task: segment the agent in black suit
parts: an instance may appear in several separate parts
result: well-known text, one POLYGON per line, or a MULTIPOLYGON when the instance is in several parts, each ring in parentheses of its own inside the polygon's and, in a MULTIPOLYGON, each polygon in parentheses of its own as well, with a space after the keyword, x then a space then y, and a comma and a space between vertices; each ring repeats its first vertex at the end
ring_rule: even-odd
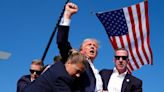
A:
MULTIPOLYGON (((88 59, 87 65, 86 67, 86 71, 82 74, 80 78, 77 79, 74 85, 74 87, 76 91, 85 92, 97 92, 102 91, 102 82, 100 74, 99 76, 99 71, 97 70, 93 64, 94 60, 96 57, 98 53, 98 49, 99 45, 97 41, 98 40, 92 39, 85 39, 82 44, 80 48, 80 53, 84 54, 88 59)), ((63 64, 67 59, 69 50, 72 48, 68 40, 69 29, 69 25, 71 17, 74 14, 78 11, 78 6, 72 3, 68 3, 65 7, 65 10, 63 18, 58 28, 57 41, 58 47, 60 51, 60 55, 61 53, 63 64)))
POLYGON ((30 70, 29 68, 30 72, 30 74, 29 75, 25 75, 20 78, 17 83, 17 91, 15 92, 23 92, 23 91, 25 88, 26 87, 33 81, 40 76, 41 73, 43 69, 42 61, 38 59, 34 59, 33 61, 32 59, 32 62, 30 66, 30 70))
POLYGON ((103 90, 106 92, 142 92, 142 81, 139 79, 129 74, 128 75, 127 69, 127 65, 129 61, 128 56, 128 52, 127 50, 123 48, 120 48, 115 51, 115 61, 114 59, 115 64, 115 68, 112 70, 105 69, 100 71, 100 75, 101 75, 103 82, 103 90))
POLYGON ((79 77, 82 72, 84 72, 85 67, 86 63, 86 57, 78 52, 73 52, 75 53, 71 53, 71 55, 69 55, 68 59, 64 65, 62 62, 58 62, 50 67, 46 72, 45 72, 38 78, 28 86, 25 88, 24 92, 72 92, 72 84, 75 78, 79 77))

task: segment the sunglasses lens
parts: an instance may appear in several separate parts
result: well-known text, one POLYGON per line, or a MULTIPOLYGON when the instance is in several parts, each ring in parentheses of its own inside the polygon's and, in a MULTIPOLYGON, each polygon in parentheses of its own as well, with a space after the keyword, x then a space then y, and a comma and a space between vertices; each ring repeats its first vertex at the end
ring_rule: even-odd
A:
POLYGON ((36 71, 36 74, 39 75, 41 74, 41 71, 36 71))
POLYGON ((128 57, 126 56, 115 56, 115 59, 118 60, 121 58, 123 59, 121 60, 127 60, 128 57))
POLYGON ((30 69, 30 72, 33 73, 35 73, 33 72, 35 71, 30 69))
POLYGON ((122 56, 122 58, 123 60, 127 60, 127 56, 122 56))
POLYGON ((37 75, 40 75, 42 71, 39 71, 30 69, 30 71, 33 75, 34 71, 37 75))
POLYGON ((120 59, 120 56, 115 56, 115 59, 118 60, 120 59))

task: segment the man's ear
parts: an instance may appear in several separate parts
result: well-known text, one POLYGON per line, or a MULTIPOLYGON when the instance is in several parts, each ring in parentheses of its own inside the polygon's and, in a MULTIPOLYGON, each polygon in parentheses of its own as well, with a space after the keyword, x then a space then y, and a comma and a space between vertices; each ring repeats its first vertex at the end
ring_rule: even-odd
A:
POLYGON ((83 50, 80 51, 81 54, 85 54, 85 51, 83 50))

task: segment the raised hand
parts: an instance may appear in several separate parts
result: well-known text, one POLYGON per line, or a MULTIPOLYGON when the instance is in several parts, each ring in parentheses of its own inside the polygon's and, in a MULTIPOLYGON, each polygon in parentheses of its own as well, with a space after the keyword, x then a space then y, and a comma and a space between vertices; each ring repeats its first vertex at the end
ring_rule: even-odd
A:
POLYGON ((65 7, 64 18, 69 19, 70 19, 73 14, 77 13, 78 9, 78 6, 75 4, 70 2, 68 3, 67 3, 65 7))

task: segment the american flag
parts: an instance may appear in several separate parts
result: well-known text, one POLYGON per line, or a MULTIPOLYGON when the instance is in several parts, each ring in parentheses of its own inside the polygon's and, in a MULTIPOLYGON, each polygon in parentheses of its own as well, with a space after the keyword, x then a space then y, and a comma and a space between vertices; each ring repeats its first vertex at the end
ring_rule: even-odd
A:
POLYGON ((150 33, 148 15, 148 2, 147 0, 138 4, 133 5, 129 7, 127 7, 120 9, 108 12, 102 12, 96 13, 96 14, 98 18, 104 26, 109 38, 112 45, 114 49, 121 48, 126 48, 129 52, 129 58, 130 62, 128 66, 128 67, 129 72, 133 72, 131 71, 138 69, 142 66, 146 64, 153 64, 152 62, 153 58, 152 51, 150 45, 150 33))

